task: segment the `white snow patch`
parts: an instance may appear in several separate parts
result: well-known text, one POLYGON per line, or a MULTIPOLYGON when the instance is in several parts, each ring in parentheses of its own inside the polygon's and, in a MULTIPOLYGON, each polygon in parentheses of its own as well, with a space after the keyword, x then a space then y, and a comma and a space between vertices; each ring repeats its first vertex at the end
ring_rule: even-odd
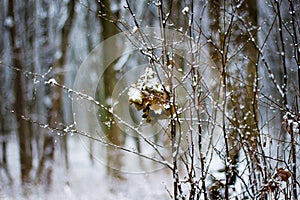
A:
MULTIPOLYGON (((22 186, 19 180, 20 175, 19 162, 18 145, 15 138, 11 138, 8 144, 8 156, 9 168, 14 180, 12 187, 8 185, 0 184, 0 199, 12 200, 15 199, 62 199, 68 200, 77 199, 86 199, 93 200, 102 199, 113 200, 118 199, 127 200, 139 200, 142 198, 139 194, 143 194, 143 199, 149 200, 154 199, 168 199, 169 197, 165 187, 171 190, 171 175, 164 170, 160 170, 155 172, 143 173, 138 174, 124 173, 125 180, 121 181, 114 179, 106 174, 106 166, 101 163, 96 161, 92 165, 87 149, 77 137, 68 140, 69 151, 70 167, 68 171, 64 168, 63 155, 57 151, 55 156, 56 160, 53 170, 53 185, 45 191, 44 187, 33 185, 28 188, 27 191, 26 197, 23 196, 22 186)), ((125 157, 123 161, 131 163, 134 165, 138 165, 141 163, 133 163, 125 157)), ((94 144, 96 147, 97 143, 94 144)))
POLYGON ((58 84, 56 80, 53 78, 49 79, 49 80, 44 83, 46 84, 53 85, 57 85, 58 84))
POLYGON ((140 90, 135 87, 131 87, 128 92, 129 100, 133 101, 134 102, 142 103, 142 99, 140 90))
POLYGON ((182 13, 185 15, 187 15, 189 11, 189 7, 185 7, 182 9, 182 13))

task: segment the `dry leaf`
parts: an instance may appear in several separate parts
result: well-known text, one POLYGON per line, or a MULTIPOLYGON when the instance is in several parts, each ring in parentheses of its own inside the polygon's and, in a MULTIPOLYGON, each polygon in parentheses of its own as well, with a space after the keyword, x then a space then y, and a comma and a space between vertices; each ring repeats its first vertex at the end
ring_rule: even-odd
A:
POLYGON ((278 168, 276 174, 275 173, 274 178, 276 178, 280 180, 280 181, 284 181, 286 182, 291 175, 291 173, 289 171, 282 168, 278 168))

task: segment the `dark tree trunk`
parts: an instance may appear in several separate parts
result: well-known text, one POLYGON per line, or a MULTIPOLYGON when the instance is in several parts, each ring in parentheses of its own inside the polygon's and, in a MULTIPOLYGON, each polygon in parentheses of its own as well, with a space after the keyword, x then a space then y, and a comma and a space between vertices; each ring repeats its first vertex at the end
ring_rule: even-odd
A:
POLYGON ((15 16, 15 9, 15 2, 12 0, 9 3, 9 16, 11 16, 15 24, 10 29, 10 33, 12 44, 12 50, 13 48, 12 56, 13 54, 12 61, 12 65, 20 69, 20 70, 16 71, 15 84, 14 82, 15 100, 14 107, 16 115, 17 127, 17 131, 19 142, 20 165, 21 171, 21 179, 23 184, 31 182, 30 172, 32 168, 32 159, 31 140, 30 135, 28 129, 28 123, 21 118, 24 114, 25 106, 25 102, 23 86, 22 71, 22 63, 21 58, 22 60, 21 52, 22 54, 21 48, 17 46, 16 42, 18 38, 17 39, 17 34, 15 16))
MULTIPOLYGON (((101 91, 101 98, 105 103, 107 99, 110 99, 113 92, 114 86, 116 82, 116 73, 114 69, 114 63, 112 63, 106 70, 103 77, 104 85, 104 95, 101 91)), ((108 166, 114 166, 118 169, 121 169, 122 163, 121 158, 122 156, 118 150, 117 152, 113 149, 108 148, 107 151, 108 173, 112 175, 117 178, 124 179, 118 170, 113 170, 108 166)), ((104 126, 104 130, 107 138, 110 142, 116 145, 122 146, 124 141, 121 135, 121 132, 116 122, 109 127, 104 126)), ((100 18, 101 25, 102 29, 102 41, 120 32, 119 31, 116 26, 112 23, 102 18, 100 18)), ((103 52, 103 58, 110 58, 114 56, 118 50, 117 44, 109 44, 109 46, 103 48, 109 50, 103 52)), ((107 13, 107 16, 113 15, 117 16, 119 13, 113 13, 110 9, 110 1, 104 0, 100 6, 101 13, 107 13)), ((103 122, 108 121, 114 117, 108 112, 103 110, 101 114, 101 121, 103 122)), ((104 61, 104 65, 109 64, 104 61)), ((108 107, 111 105, 107 105, 108 107)))

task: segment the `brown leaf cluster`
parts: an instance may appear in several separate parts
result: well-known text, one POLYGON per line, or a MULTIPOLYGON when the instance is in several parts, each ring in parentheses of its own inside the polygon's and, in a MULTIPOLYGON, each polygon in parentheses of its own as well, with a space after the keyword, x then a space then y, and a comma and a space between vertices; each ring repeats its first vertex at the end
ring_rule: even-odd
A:
POLYGON ((281 182, 287 182, 291 174, 288 170, 282 168, 278 168, 276 172, 268 182, 268 183, 264 185, 261 189, 261 192, 272 192, 279 188, 281 182))

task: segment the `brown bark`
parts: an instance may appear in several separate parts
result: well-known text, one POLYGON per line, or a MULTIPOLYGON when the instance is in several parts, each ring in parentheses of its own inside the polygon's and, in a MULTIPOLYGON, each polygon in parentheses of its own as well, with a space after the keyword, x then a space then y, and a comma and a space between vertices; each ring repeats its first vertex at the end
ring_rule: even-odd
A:
MULTIPOLYGON (((62 30, 61 45, 62 55, 61 59, 59 59, 58 63, 58 67, 62 68, 63 69, 66 63, 69 43, 69 39, 70 37, 71 31, 75 17, 75 7, 76 1, 74 0, 70 0, 67 7, 68 7, 69 15, 62 30)), ((67 135, 65 135, 62 140, 62 145, 64 152, 64 158, 67 170, 69 168, 68 153, 67 135)), ((62 89, 59 87, 56 88, 56 93, 61 94, 62 94, 62 89)), ((59 110, 63 110, 62 108, 62 104, 61 99, 59 103, 58 101, 59 110)), ((62 74, 59 81, 64 84, 64 77, 62 74)), ((62 115, 59 117, 61 118, 61 122, 65 122, 62 115)))
POLYGON ((13 66, 18 68, 21 70, 16 71, 15 84, 14 83, 15 100, 14 107, 16 115, 17 127, 17 131, 19 142, 20 165, 21 171, 21 180, 23 184, 27 183, 31 181, 30 172, 32 168, 32 158, 31 143, 31 139, 30 134, 28 130, 28 126, 27 122, 22 119, 21 116, 24 115, 25 107, 25 101, 23 85, 22 72, 22 58, 21 54, 22 52, 21 48, 17 46, 16 42, 17 38, 17 34, 15 16, 15 2, 12 0, 9 3, 9 16, 11 16, 14 22, 14 26, 9 29, 12 43, 13 50, 12 55, 13 55, 12 62, 13 66))
MULTIPOLYGON (((253 43, 249 42, 250 33, 246 32, 242 36, 238 35, 234 35, 233 45, 237 46, 243 43, 244 47, 241 53, 247 57, 247 64, 245 69, 246 73, 245 83, 242 87, 239 81, 232 80, 229 87, 229 91, 236 91, 232 93, 228 107, 236 120, 231 122, 235 128, 241 131, 231 130, 229 137, 229 141, 231 150, 229 151, 231 162, 232 170, 235 171, 238 161, 240 146, 241 144, 235 139, 240 137, 248 144, 247 148, 254 150, 258 150, 258 137, 257 100, 257 93, 256 89, 258 73, 256 63, 257 65, 258 53, 253 43)), ((243 3, 241 7, 237 12, 241 15, 245 15, 244 20, 248 23, 246 26, 257 26, 257 8, 256 1, 254 0, 252 1, 248 1, 243 3)), ((230 180, 230 184, 234 184, 236 178, 234 171, 230 180)), ((254 155, 249 155, 253 161, 252 164, 259 162, 254 155)), ((256 40, 257 39, 256 30, 251 32, 252 37, 256 40)), ((239 78, 243 81, 242 77, 239 78)))
MULTIPOLYGON (((228 183, 230 185, 234 184, 236 179, 235 172, 239 156, 240 144, 237 139, 241 137, 249 146, 247 147, 257 149, 257 139, 258 135, 257 120, 257 94, 255 90, 257 82, 257 65, 258 53, 254 45, 249 40, 250 36, 244 25, 240 24, 242 22, 236 21, 228 31, 231 33, 230 44, 233 48, 238 48, 239 45, 245 45, 241 53, 247 56, 245 71, 246 77, 244 81, 242 76, 239 81, 228 77, 227 73, 221 75, 227 78, 226 87, 225 85, 227 91, 233 91, 229 97, 225 107, 234 118, 229 123, 234 127, 230 131, 228 138, 230 165, 230 173, 228 183), (246 84, 241 86, 241 82, 246 84), (244 33, 240 35, 241 31, 244 33)), ((228 72, 232 66, 229 62, 224 64, 227 66, 222 66, 222 56, 227 55, 226 49, 221 49, 224 55, 222 55, 215 49, 219 47, 222 48, 229 41, 224 41, 224 34, 222 31, 226 30, 228 25, 223 22, 223 14, 220 6, 235 6, 233 5, 222 5, 222 1, 209 1, 209 11, 211 20, 210 27, 212 35, 211 34, 212 39, 219 38, 219 41, 214 41, 218 47, 212 45, 210 47, 210 56, 221 73, 223 67, 225 67, 228 72)), ((256 0, 244 2, 242 5, 237 11, 240 16, 244 16, 244 20, 248 23, 246 26, 257 26, 257 9, 256 0)), ((250 33, 255 39, 257 38, 255 30, 250 33)), ((255 158, 253 156, 253 162, 257 162, 255 158)))
MULTIPOLYGON (((100 98, 106 101, 111 98, 116 81, 116 73, 114 69, 114 63, 105 63, 104 59, 104 66, 108 65, 110 66, 106 68, 103 79, 104 85, 104 91, 100 92, 101 96, 100 98)), ((107 152, 108 173, 119 179, 124 179, 118 170, 112 170, 111 166, 116 169, 121 169, 122 163, 121 159, 122 155, 119 151, 114 151, 116 150, 108 147, 107 152)), ((103 126, 107 139, 115 145, 122 146, 125 140, 122 137, 120 129, 116 123, 111 123, 109 127, 107 126, 103 126)), ((100 21, 102 29, 102 39, 104 40, 120 32, 119 31, 116 26, 112 23, 103 18, 100 17, 100 21)), ((107 50, 103 52, 103 58, 109 58, 113 57, 118 51, 117 43, 113 44, 110 44, 106 47, 103 48, 107 50)), ((118 13, 113 13, 110 9, 110 0, 101 1, 102 5, 100 7, 101 13, 107 13, 108 19, 112 15, 118 16, 118 13)), ((113 116, 108 112, 103 110, 101 113, 101 122, 113 121, 113 116)), ((111 105, 107 105, 108 107, 111 105)))

